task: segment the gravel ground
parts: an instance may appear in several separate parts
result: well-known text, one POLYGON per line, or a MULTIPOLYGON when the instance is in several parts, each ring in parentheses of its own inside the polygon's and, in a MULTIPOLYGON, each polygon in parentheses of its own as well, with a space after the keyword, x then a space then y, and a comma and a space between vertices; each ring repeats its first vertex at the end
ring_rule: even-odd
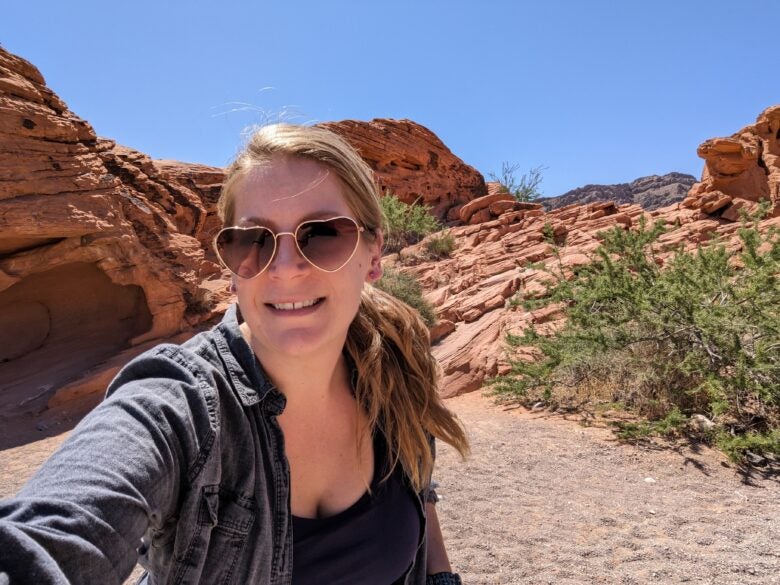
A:
POLYGON ((608 428, 586 427, 557 415, 530 413, 520 409, 508 410, 475 393, 448 400, 448 404, 465 422, 472 444, 472 456, 465 464, 449 446, 440 446, 436 475, 442 497, 438 510, 452 564, 468 585, 524 583, 561 585, 595 583, 626 584, 662 583, 751 584, 780 584, 780 482, 777 475, 741 475, 719 452, 706 448, 620 445, 608 428))
MULTIPOLYGON (((447 445, 440 444, 436 474, 441 498, 438 509, 452 564, 467 585, 512 584, 566 585, 596 583, 631 585, 650 583, 699 583, 723 585, 780 584, 780 477, 741 474, 718 452, 705 448, 620 445, 607 428, 583 426, 561 416, 506 409, 475 393, 446 401, 465 423, 472 443, 472 456, 464 463, 447 445)), ((13 494, 67 435, 61 435, 0 452, 0 498, 13 494)))

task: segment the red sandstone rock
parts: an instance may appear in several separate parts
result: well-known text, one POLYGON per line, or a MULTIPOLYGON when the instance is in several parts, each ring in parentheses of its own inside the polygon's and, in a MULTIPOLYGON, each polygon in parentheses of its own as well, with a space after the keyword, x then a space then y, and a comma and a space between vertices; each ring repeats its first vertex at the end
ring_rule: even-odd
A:
MULTIPOLYGON (((499 220, 450 228, 450 232, 457 241, 451 257, 443 261, 426 260, 423 253, 424 242, 410 247, 385 263, 415 276, 423 285, 426 299, 434 305, 437 315, 446 325, 435 328, 434 352, 443 369, 442 394, 450 396, 479 389, 487 379, 507 370, 509 357, 505 337, 508 332, 519 334, 534 322, 547 332, 562 327, 562 307, 550 307, 529 313, 513 300, 518 291, 528 298, 541 297, 553 281, 551 274, 534 266, 540 261, 556 273, 568 277, 577 267, 590 263, 596 248, 600 245, 604 231, 618 226, 625 230, 637 225, 643 214, 649 224, 662 218, 670 229, 658 241, 659 264, 679 246, 690 250, 718 235, 726 238, 729 247, 736 252, 739 248, 735 225, 693 209, 682 208, 677 204, 648 213, 637 205, 576 205, 529 217, 520 212, 505 213, 501 218, 512 218, 512 223, 499 220), (546 225, 552 226, 552 235, 559 247, 557 257, 552 243, 547 242, 546 225), (414 264, 405 264, 405 259, 416 259, 414 264)), ((780 224, 780 217, 761 222, 761 230, 780 224)), ((533 358, 526 348, 520 348, 512 357, 533 358)))
POLYGON ((476 198, 488 194, 484 179, 480 173, 453 154, 435 134, 423 126, 409 120, 375 119, 369 122, 349 120, 319 124, 342 136, 358 151, 374 171, 380 190, 392 193, 408 204, 418 201, 433 208, 432 213, 443 221, 451 222, 458 217, 450 210, 476 198))
POLYGON ((700 145, 697 152, 706 161, 701 181, 694 185, 682 205, 688 208, 701 209, 704 213, 717 215, 730 221, 739 220, 738 209, 745 205, 737 201, 756 202, 764 198, 773 204, 775 214, 780 214, 780 104, 766 109, 758 117, 754 124, 747 126, 728 138, 714 138, 706 141, 700 145))
POLYGON ((460 218, 463 223, 482 223, 480 222, 470 222, 473 216, 480 211, 488 209, 490 205, 496 202, 507 202, 514 203, 514 198, 510 195, 506 193, 497 193, 473 199, 460 208, 460 218))
MULTIPOLYGON (((177 164, 160 165, 177 181, 167 179, 147 156, 97 138, 89 124, 68 110, 65 104, 47 87, 36 67, 0 48, 0 276, 0 420, 33 415, 43 409, 59 387, 86 382, 97 365, 128 349, 140 348, 144 342, 169 338, 209 315, 203 282, 204 266, 213 265, 205 259, 204 243, 210 202, 196 186, 185 186, 185 176, 196 177, 198 173, 173 170, 177 164)), ((199 174, 218 187, 222 171, 203 168, 199 174)))
POLYGON ((514 209, 515 202, 507 200, 502 200, 491 203, 488 208, 490 213, 492 217, 497 217, 501 215, 505 212, 514 209))

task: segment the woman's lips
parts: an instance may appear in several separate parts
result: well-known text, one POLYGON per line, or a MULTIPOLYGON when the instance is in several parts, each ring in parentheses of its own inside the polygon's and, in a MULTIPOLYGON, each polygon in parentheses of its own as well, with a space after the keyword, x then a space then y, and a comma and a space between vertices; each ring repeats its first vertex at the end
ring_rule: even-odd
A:
POLYGON ((311 305, 298 308, 288 308, 299 303, 266 303, 265 305, 273 314, 281 316, 303 316, 308 315, 316 311, 324 303, 325 299, 324 297, 320 297, 311 305))

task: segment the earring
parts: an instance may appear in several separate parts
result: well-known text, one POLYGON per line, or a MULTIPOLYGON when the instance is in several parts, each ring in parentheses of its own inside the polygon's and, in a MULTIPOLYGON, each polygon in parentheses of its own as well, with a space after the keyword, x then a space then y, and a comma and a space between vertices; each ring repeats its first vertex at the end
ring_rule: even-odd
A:
POLYGON ((235 294, 237 291, 237 287, 235 281, 230 280, 232 281, 231 282, 228 288, 229 292, 233 294, 235 294))

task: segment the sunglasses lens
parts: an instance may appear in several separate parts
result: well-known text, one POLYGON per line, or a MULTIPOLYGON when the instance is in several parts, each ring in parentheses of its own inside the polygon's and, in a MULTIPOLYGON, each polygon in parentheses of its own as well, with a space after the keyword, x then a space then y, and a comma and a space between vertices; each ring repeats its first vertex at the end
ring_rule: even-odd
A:
POLYGON ((216 244, 217 253, 225 265, 235 274, 243 278, 252 278, 265 269, 272 257, 274 249, 274 241, 273 234, 266 228, 260 226, 248 228, 227 228, 222 230, 217 237, 216 244))
POLYGON ((340 268, 350 259, 357 247, 359 239, 359 228, 355 221, 349 218, 336 218, 322 221, 317 220, 306 222, 300 225, 296 232, 297 244, 302 254, 315 266, 326 271, 334 271, 340 268))

